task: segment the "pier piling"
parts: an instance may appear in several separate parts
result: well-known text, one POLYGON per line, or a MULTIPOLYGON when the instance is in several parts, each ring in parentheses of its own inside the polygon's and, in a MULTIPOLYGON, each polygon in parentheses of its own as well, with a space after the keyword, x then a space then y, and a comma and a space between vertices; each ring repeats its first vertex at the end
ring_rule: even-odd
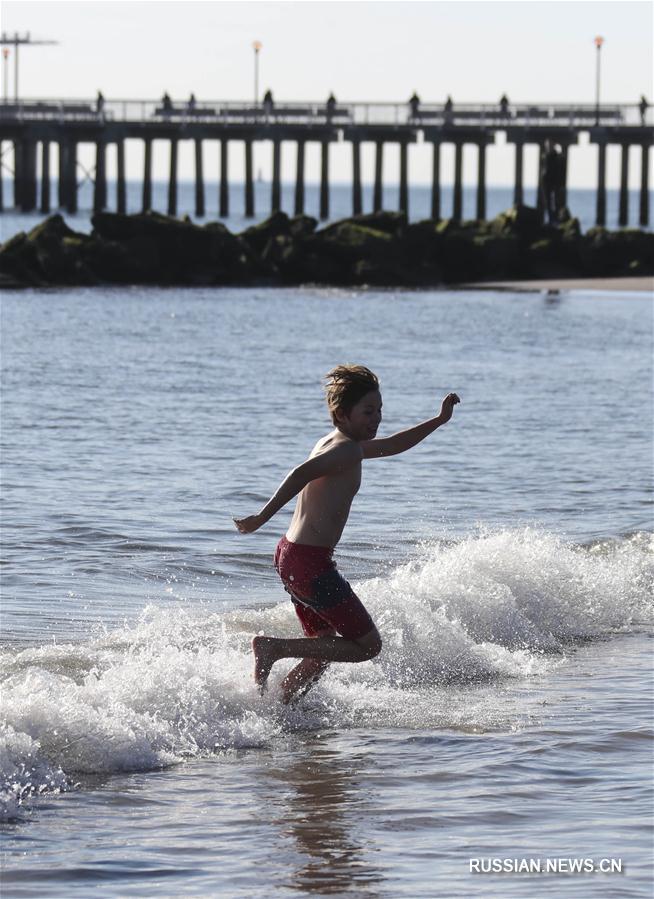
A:
POLYGON ((127 209, 126 198, 126 184, 125 161, 125 151, 124 140, 120 139, 116 142, 117 166, 117 192, 116 196, 117 208, 118 213, 125 214, 127 209))
POLYGON ((253 169, 252 140, 245 140, 245 217, 254 218, 255 211, 253 181, 253 169))
POLYGON ((204 217, 205 213, 205 194, 203 172, 202 140, 196 137, 194 146, 195 152, 195 213, 197 217, 204 217))
POLYGON ((296 179, 294 201, 294 215, 302 215, 304 211, 305 192, 304 177, 305 141, 299 140, 297 144, 296 179))
POLYGON ((22 208, 22 198, 21 194, 22 180, 21 169, 22 171, 22 149, 20 141, 17 140, 13 141, 14 157, 14 170, 13 174, 14 186, 14 204, 15 208, 20 209, 22 208))
POLYGON ((58 173, 57 184, 57 204, 59 208, 65 208, 65 180, 66 176, 65 159, 65 149, 63 141, 60 141, 58 145, 58 165, 57 169, 58 173))
POLYGON ((455 161, 454 182, 453 207, 452 218, 456 221, 460 221, 462 216, 462 174, 463 152, 463 143, 460 141, 455 141, 455 161))
POLYGON ((628 167, 629 145, 624 143, 621 146, 621 168, 618 223, 621 227, 627 225, 628 221, 628 208, 629 204, 628 187, 628 167))
POLYGON ((481 141, 478 145, 478 172, 477 191, 476 214, 477 219, 482 220, 486 217, 486 143, 481 141))
POLYGON ((373 211, 378 212, 382 210, 383 204, 383 187, 382 182, 383 160, 383 141, 380 140, 376 141, 375 166, 375 175, 373 201, 373 211))
POLYGON ((77 197, 77 143, 74 141, 64 141, 60 143, 60 165, 63 170, 63 176, 60 181, 63 185, 63 196, 61 204, 69 214, 75 214, 78 208, 77 197))
POLYGON ((144 143, 144 170, 142 196, 142 210, 144 213, 150 211, 152 204, 152 139, 146 139, 144 143))
POLYGON ((326 220, 329 216, 329 141, 323 140, 321 147, 321 173, 320 196, 320 220, 326 220))
POLYGON ((168 215, 173 216, 177 216, 177 171, 178 141, 176 137, 170 140, 170 167, 168 191, 168 215))
POLYGON ((272 182, 271 205, 271 211, 274 213, 281 210, 281 186, 280 182, 281 172, 281 140, 273 140, 273 165, 272 182))
POLYGON ((432 174, 431 211, 432 220, 439 221, 441 216, 440 178, 440 142, 433 142, 432 174))
POLYGON ((524 168, 523 161, 523 142, 518 140, 515 144, 515 164, 514 187, 514 205, 522 205, 524 201, 523 180, 523 172, 524 168))
POLYGON ((43 213, 50 213, 50 140, 44 139, 41 146, 42 152, 41 179, 41 198, 40 211, 43 213))
POLYGON ((639 224, 645 226, 649 224, 649 189, 648 185, 649 173, 649 146, 644 143, 641 147, 642 154, 641 159, 641 182, 639 212, 639 224))
POLYGON ((362 213, 362 193, 361 170, 361 158, 360 141, 356 139, 352 141, 352 151, 353 155, 352 159, 353 165, 352 196, 352 212, 354 216, 362 213))
POLYGON ((604 226, 606 222, 606 143, 602 141, 598 146, 598 182, 596 206, 596 224, 599 226, 604 226))
POLYGON ((563 159, 562 170, 563 177, 562 180, 562 206, 567 208, 568 195, 568 170, 569 148, 568 144, 564 144, 562 148, 563 159))
POLYGON ((103 211, 106 207, 107 190, 106 171, 106 145, 103 139, 99 139, 96 143, 96 160, 94 190, 93 208, 94 212, 98 212, 103 211))
POLYGON ((36 210, 37 200, 37 181, 36 177, 37 161, 37 148, 36 141, 24 139, 18 143, 18 157, 21 163, 16 165, 16 170, 18 186, 18 195, 20 199, 19 207, 22 212, 30 212, 36 210))
POLYGON ((399 205, 399 210, 408 215, 409 210, 408 191, 408 144, 405 140, 400 143, 400 182, 399 205))
POLYGON ((538 215, 538 220, 543 223, 545 215, 545 202, 543 180, 545 157, 545 144, 543 142, 538 144, 538 171, 537 180, 536 203, 536 207, 538 215))
POLYGON ((229 214, 229 187, 228 164, 229 160, 228 153, 228 139, 222 139, 220 143, 220 177, 219 200, 219 215, 226 218, 229 214))

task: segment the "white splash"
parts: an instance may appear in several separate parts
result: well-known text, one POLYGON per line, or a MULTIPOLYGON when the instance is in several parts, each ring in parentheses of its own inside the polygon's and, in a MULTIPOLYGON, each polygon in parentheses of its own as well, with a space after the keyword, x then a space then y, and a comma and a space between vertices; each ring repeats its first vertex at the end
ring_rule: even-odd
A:
POLYGON ((353 585, 377 623, 385 644, 381 656, 369 663, 333 666, 308 699, 292 710, 281 706, 275 688, 293 662, 288 660, 274 667, 269 694, 260 698, 253 685, 250 639, 256 633, 284 636, 301 635, 291 604, 285 601, 267 608, 208 614, 204 611, 147 607, 135 624, 81 645, 50 645, 0 655, 3 721, 0 734, 1 810, 5 817, 15 816, 22 801, 31 795, 65 789, 78 774, 124 772, 169 766, 182 759, 238 748, 268 745, 294 730, 324 726, 501 728, 500 703, 491 701, 495 682, 511 678, 540 677, 574 640, 603 637, 651 619, 654 550, 649 535, 578 548, 550 534, 527 529, 481 533, 458 542, 425 544, 418 558, 388 576, 353 585), (451 700, 471 684, 478 685, 458 703, 451 700))

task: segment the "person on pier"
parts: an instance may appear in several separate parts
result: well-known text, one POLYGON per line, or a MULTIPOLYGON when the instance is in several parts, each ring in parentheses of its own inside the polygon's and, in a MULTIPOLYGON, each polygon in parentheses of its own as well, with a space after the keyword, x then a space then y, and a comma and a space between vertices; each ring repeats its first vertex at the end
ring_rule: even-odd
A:
POLYGON ((420 118, 420 99, 415 90, 413 94, 409 100, 410 120, 415 120, 420 118))
POLYGON ((333 92, 331 92, 327 100, 326 107, 326 114, 328 121, 334 116, 336 108, 337 102, 333 92))
POLYGON ((645 126, 645 120, 648 107, 649 109, 649 104, 645 96, 641 95, 639 106, 640 118, 641 122, 641 126, 645 126))
POLYGON ((509 117, 509 101, 507 95, 503 94, 501 98, 499 103, 500 111, 500 116, 504 118, 509 117))
POLYGON ((274 106, 273 96, 271 91, 269 88, 265 93, 263 99, 263 103, 264 113, 268 116, 272 114, 274 106))
POLYGON ((452 99, 450 95, 448 95, 444 107, 444 120, 446 124, 450 124, 453 120, 453 103, 452 99))

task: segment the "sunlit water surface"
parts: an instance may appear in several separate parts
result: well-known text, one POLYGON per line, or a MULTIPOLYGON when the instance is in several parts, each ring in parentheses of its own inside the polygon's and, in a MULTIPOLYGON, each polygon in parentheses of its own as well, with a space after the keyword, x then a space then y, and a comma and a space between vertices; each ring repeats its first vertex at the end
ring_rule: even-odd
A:
POLYGON ((471 896, 650 896, 652 515, 651 298, 642 295, 302 290, 100 290, 5 292, 2 303, 3 568, 2 651, 3 895, 9 896, 471 896), (368 462, 337 559, 378 624, 385 646, 379 658, 360 665, 335 665, 297 709, 282 707, 275 689, 291 662, 277 664, 266 697, 254 690, 249 642, 253 634, 299 635, 299 624, 270 564, 274 547, 289 521, 291 505, 254 536, 238 536, 229 517, 256 511, 329 426, 318 379, 338 361, 363 361, 382 381, 386 434, 434 414, 444 393, 455 389, 463 399, 451 422, 405 456, 368 462), (473 874, 469 859, 620 858, 622 874, 473 874))

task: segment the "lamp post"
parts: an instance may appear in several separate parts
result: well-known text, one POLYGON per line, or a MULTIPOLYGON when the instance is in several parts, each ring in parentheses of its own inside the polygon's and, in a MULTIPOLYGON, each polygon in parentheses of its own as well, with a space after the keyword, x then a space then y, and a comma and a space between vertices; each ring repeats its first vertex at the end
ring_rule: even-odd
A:
POLYGON ((3 47, 2 51, 3 59, 3 101, 6 105, 8 102, 8 58, 10 53, 9 48, 3 47))
POLYGON ((258 88, 259 74, 259 53, 262 47, 261 41, 254 41, 252 46, 254 50, 254 101, 255 107, 258 106, 258 94, 259 86, 258 88))
POLYGON ((594 42, 597 49, 596 64, 596 112, 595 125, 598 126, 600 117, 600 63, 601 47, 604 42, 604 38, 600 36, 596 36, 594 42))
MULTIPOLYGON (((35 45, 56 44, 59 42, 47 40, 32 40, 29 31, 23 38, 16 32, 12 38, 3 31, 0 37, 0 44, 3 48, 14 45, 14 78, 15 82, 14 87, 14 102, 18 104, 18 68, 19 56, 18 51, 20 45, 35 45)), ((5 65, 7 58, 5 55, 5 65)))

